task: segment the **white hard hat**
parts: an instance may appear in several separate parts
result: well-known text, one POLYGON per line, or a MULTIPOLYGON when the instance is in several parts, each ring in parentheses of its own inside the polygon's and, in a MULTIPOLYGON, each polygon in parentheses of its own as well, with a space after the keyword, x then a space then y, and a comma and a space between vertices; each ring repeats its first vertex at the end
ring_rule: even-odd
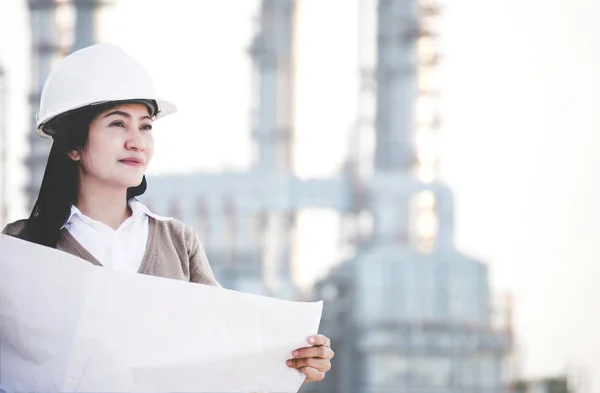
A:
POLYGON ((53 132, 47 123, 56 117, 69 111, 91 105, 114 101, 133 100, 155 100, 158 106, 158 113, 154 118, 161 118, 178 110, 175 105, 167 101, 159 99, 156 95, 154 84, 145 68, 135 59, 118 46, 111 44, 96 44, 75 52, 64 58, 48 77, 41 92, 40 111, 36 116, 37 134, 47 138, 52 137, 53 132))

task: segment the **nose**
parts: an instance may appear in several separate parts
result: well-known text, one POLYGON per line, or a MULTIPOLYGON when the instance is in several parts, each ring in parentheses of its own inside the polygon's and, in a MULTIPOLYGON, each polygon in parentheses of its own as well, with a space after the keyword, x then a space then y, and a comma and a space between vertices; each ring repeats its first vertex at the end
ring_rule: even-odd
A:
POLYGON ((137 129, 132 129, 127 133, 128 137, 126 141, 126 146, 125 146, 127 150, 138 151, 144 151, 146 148, 146 142, 141 132, 137 129))

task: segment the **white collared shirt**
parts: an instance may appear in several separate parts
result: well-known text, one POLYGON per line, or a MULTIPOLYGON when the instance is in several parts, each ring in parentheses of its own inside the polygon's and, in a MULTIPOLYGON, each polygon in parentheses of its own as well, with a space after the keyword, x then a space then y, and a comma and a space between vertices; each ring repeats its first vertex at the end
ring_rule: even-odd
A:
POLYGON ((110 269, 138 273, 144 257, 149 233, 149 216, 161 221, 172 219, 153 214, 145 205, 135 199, 131 199, 128 203, 133 214, 124 221, 116 231, 107 225, 92 219, 83 214, 77 207, 72 206, 70 215, 64 226, 77 241, 105 267, 110 269))

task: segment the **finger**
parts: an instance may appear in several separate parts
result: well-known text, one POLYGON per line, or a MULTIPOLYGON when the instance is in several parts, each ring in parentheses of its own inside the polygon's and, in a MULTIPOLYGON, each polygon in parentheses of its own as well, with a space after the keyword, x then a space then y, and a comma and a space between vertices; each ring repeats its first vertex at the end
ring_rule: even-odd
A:
POLYGON ((286 362, 289 368, 293 368, 300 369, 305 367, 309 367, 317 369, 320 371, 329 371, 331 368, 331 363, 328 359, 311 358, 307 359, 291 359, 286 362))
POLYGON ((314 345, 322 345, 328 347, 332 346, 331 345, 331 341, 327 336, 319 334, 318 334, 310 336, 307 340, 309 344, 314 345))
POLYGON ((301 369, 298 370, 301 372, 306 375, 305 383, 306 382, 315 382, 322 381, 325 377, 325 373, 311 367, 305 367, 301 369))
POLYGON ((299 349, 292 352, 292 357, 295 358, 313 358, 313 357, 325 359, 331 359, 336 354, 329 347, 323 346, 313 346, 315 347, 303 348, 299 349))

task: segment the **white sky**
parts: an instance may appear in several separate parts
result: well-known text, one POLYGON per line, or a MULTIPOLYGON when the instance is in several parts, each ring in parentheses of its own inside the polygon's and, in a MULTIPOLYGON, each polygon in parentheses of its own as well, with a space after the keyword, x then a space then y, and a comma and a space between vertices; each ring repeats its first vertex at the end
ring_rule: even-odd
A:
MULTIPOLYGON (((600 323, 596 300, 600 298, 600 231, 597 226, 600 221, 600 155, 595 151, 600 145, 600 112, 596 107, 600 90, 600 55, 599 32, 600 2, 592 0, 507 0, 501 1, 461 0, 446 2, 443 31, 443 178, 456 192, 457 247, 489 264, 492 284, 498 292, 511 291, 515 296, 517 333, 520 340, 521 362, 526 375, 556 374, 568 366, 584 366, 600 390, 600 323)), ((106 39, 121 44, 147 64, 166 94, 179 104, 180 113, 156 123, 158 151, 151 171, 158 173, 185 170, 191 163, 181 157, 194 157, 193 169, 242 168, 249 160, 247 150, 250 96, 250 63, 244 51, 250 45, 251 16, 257 1, 151 1, 127 0, 105 15, 102 32, 106 39)), ((344 136, 355 114, 356 10, 348 0, 302 0, 301 17, 305 26, 300 33, 298 128, 298 162, 304 175, 328 175, 336 169, 345 150, 344 136)), ((12 219, 23 217, 19 188, 25 183, 20 161, 25 153, 24 141, 27 117, 26 95, 29 91, 28 21, 23 0, 4 0, 0 6, 0 56, 10 72, 9 118, 12 219)), ((336 228, 331 216, 319 227, 336 228)))

